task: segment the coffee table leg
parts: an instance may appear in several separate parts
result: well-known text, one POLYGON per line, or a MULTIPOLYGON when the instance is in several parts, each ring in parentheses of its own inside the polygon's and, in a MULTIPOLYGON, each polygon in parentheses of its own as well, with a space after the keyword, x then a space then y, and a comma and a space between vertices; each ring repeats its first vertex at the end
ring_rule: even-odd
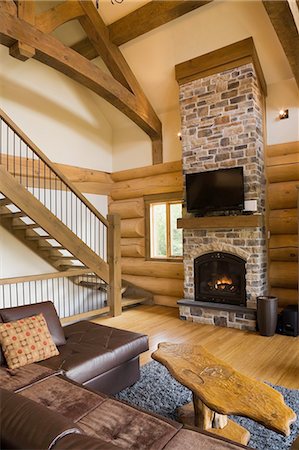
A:
POLYGON ((212 428, 218 428, 222 429, 228 424, 228 419, 226 415, 219 414, 213 411, 209 408, 193 393, 194 415, 194 425, 204 430, 208 430, 212 428))

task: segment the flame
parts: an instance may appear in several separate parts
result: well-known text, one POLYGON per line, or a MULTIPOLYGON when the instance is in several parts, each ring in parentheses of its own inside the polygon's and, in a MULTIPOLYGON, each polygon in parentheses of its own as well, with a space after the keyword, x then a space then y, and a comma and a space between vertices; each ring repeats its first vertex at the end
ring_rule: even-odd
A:
POLYGON ((217 285, 221 285, 225 284, 229 285, 233 284, 233 283, 232 279, 224 275, 223 277, 217 280, 215 284, 217 285))

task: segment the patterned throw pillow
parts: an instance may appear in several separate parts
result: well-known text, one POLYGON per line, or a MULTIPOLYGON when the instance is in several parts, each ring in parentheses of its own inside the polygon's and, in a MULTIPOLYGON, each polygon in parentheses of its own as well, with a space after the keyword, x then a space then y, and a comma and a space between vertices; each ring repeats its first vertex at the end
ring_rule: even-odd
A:
POLYGON ((10 369, 14 369, 34 362, 41 361, 59 354, 57 347, 54 343, 43 315, 43 313, 35 316, 30 317, 11 322, 3 323, 0 324, 0 342, 7 364, 10 369))

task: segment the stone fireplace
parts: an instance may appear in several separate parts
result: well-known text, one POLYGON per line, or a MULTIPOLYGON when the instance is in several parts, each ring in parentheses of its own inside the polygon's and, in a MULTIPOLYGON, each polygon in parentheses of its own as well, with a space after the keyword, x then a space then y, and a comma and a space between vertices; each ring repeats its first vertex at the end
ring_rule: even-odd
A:
MULTIPOLYGON (((183 175, 232 167, 243 167, 244 179, 245 200, 254 200, 256 205, 255 215, 263 216, 265 203, 265 188, 263 142, 263 98, 253 62, 235 68, 180 84, 180 103, 182 126, 183 164, 183 175)), ((265 227, 261 224, 254 226, 239 225, 235 216, 235 225, 227 226, 215 225, 204 227, 184 228, 184 299, 179 301, 181 318, 191 321, 254 330, 256 326, 256 297, 267 293, 267 276, 265 227)), ((217 213, 225 219, 227 211, 217 213)), ((185 219, 191 218, 186 212, 185 219)))

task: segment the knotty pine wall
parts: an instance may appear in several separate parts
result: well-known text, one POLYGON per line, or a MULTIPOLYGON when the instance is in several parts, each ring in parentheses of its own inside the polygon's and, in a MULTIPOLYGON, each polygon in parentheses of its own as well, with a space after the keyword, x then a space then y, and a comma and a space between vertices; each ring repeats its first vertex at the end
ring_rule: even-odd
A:
POLYGON ((109 206, 109 213, 118 213, 121 217, 121 244, 122 266, 122 278, 152 292, 155 304, 176 307, 178 299, 183 297, 183 262, 149 261, 145 259, 145 217, 144 196, 149 195, 179 192, 183 190, 182 168, 181 161, 173 162, 122 171, 111 174, 113 184, 110 193, 111 199, 109 206))
POLYGON ((270 291, 272 295, 276 295, 279 299, 279 306, 282 307, 291 304, 298 304, 298 210, 299 178, 299 141, 290 143, 268 146, 266 153, 266 169, 268 184, 268 194, 267 198, 268 210, 268 228, 270 232, 269 247, 269 279, 270 291))

